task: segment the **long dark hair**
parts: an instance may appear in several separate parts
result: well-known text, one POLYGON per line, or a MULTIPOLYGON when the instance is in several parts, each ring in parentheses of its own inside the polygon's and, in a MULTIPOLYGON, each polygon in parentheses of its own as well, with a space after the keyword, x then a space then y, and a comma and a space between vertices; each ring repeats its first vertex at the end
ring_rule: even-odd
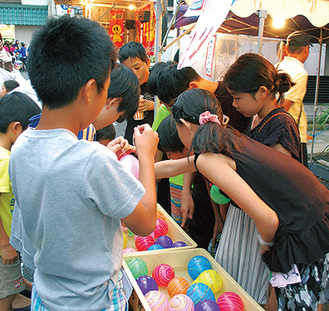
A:
MULTIPOLYGON (((221 153, 232 157, 232 150, 239 150, 239 132, 231 128, 226 128, 223 126, 213 122, 208 122, 199 127, 193 139, 190 152, 192 151, 196 154, 208 152, 215 153, 221 153)), ((213 94, 203 89, 195 88, 186 91, 180 95, 178 97, 173 107, 173 117, 176 122, 181 122, 180 119, 196 124, 199 124, 199 117, 203 112, 208 111, 212 114, 218 115, 219 121, 222 122, 223 118, 223 114, 217 99, 213 94)))
POLYGON ((283 94, 289 90, 296 83, 293 83, 289 75, 283 72, 278 72, 270 62, 260 55, 252 53, 248 53, 239 57, 233 65, 229 69, 225 75, 223 81, 226 87, 236 92, 249 93, 253 95, 256 93, 261 86, 264 86, 272 93, 273 99, 278 92, 279 95, 277 102, 280 105, 283 101, 283 94))

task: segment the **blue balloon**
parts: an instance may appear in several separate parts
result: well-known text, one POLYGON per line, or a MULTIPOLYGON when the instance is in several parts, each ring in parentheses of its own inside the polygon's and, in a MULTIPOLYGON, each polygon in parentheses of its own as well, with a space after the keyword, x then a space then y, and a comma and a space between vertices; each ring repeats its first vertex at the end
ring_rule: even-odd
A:
POLYGON ((207 270, 212 269, 212 267, 210 261, 205 257, 200 255, 196 255, 198 256, 195 256, 189 261, 188 266, 188 272, 191 278, 194 280, 204 271, 207 270))
POLYGON ((150 246, 147 250, 149 251, 153 250, 164 249, 163 246, 162 246, 159 244, 154 244, 150 246))
POLYGON ((190 297, 194 303, 194 305, 195 305, 201 301, 207 299, 212 300, 215 302, 216 301, 215 298, 214 294, 210 288, 210 287, 203 283, 195 283, 191 285, 190 286, 187 291, 186 295, 190 297))

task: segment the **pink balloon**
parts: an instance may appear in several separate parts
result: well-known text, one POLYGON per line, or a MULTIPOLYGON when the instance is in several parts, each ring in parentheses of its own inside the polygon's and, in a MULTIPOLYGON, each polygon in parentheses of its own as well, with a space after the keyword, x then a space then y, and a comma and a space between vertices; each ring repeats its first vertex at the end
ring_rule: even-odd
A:
POLYGON ((130 154, 127 154, 123 156, 118 160, 135 176, 136 179, 139 179, 139 163, 138 159, 134 156, 130 154))
POLYGON ((243 302, 239 295, 233 292, 225 292, 217 299, 217 303, 220 308, 220 310, 225 311, 242 311, 243 309, 243 302))

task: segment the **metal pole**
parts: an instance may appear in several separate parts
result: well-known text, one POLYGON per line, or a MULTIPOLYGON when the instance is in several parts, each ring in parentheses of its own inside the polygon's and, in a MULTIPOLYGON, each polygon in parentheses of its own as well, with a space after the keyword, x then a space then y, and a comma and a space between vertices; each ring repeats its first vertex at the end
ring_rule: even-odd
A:
POLYGON ((268 13, 264 10, 260 10, 259 13, 259 23, 258 40, 258 54, 262 55, 262 50, 263 36, 264 30, 265 20, 267 17, 268 13))
POLYGON ((315 126, 316 116, 318 108, 318 99, 319 91, 320 75, 320 71, 322 52, 322 44, 323 40, 322 33, 323 28, 321 28, 320 31, 320 36, 319 41, 320 49, 319 54, 318 67, 316 83, 315 95, 314 108, 313 120, 312 139, 311 150, 310 159, 310 163, 312 163, 313 159, 314 148, 315 138, 315 126))
POLYGON ((160 48, 160 52, 163 48, 166 40, 167 39, 172 26, 174 23, 176 19, 177 14, 179 9, 180 3, 181 5, 182 0, 179 0, 179 5, 178 3, 175 9, 174 14, 172 18, 169 26, 168 27, 167 31, 163 40, 163 42, 160 48))
POLYGON ((155 44, 154 50, 155 56, 155 61, 157 62, 161 61, 161 53, 159 49, 159 48, 161 45, 161 38, 162 20, 162 0, 156 0, 156 25, 155 44))

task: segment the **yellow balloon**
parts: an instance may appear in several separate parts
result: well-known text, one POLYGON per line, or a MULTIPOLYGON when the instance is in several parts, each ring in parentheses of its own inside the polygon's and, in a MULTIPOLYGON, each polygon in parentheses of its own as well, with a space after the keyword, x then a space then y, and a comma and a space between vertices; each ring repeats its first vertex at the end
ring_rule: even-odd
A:
POLYGON ((211 269, 203 271, 197 278, 196 278, 192 284, 197 283, 203 283, 210 287, 214 294, 215 294, 221 289, 222 285, 222 279, 218 272, 212 269, 211 269))
POLYGON ((123 249, 126 248, 128 240, 127 241, 127 237, 123 231, 123 249))

